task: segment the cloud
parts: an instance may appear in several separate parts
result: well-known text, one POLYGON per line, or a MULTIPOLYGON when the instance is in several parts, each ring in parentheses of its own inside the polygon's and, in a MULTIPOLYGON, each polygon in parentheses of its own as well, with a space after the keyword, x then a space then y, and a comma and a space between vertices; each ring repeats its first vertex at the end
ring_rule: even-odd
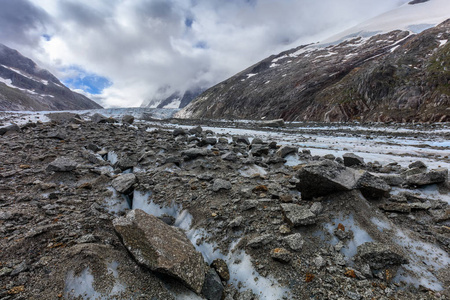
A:
POLYGON ((369 18, 402 4, 407 0, 378 0, 375 6, 373 0, 230 0, 226 1, 220 0, 76 0, 17 0, 0 0, 7 11, 11 24, 3 40, 13 41, 18 45, 23 40, 20 51, 48 69, 65 82, 75 82, 74 88, 85 88, 85 92, 105 106, 137 106, 158 97, 168 96, 176 90, 183 90, 197 86, 210 86, 217 83, 268 56, 299 45, 318 41, 369 18), (105 78, 96 89, 87 85, 77 80, 71 66, 78 66, 95 78, 105 78), (21 19, 18 15, 26 16, 21 19))

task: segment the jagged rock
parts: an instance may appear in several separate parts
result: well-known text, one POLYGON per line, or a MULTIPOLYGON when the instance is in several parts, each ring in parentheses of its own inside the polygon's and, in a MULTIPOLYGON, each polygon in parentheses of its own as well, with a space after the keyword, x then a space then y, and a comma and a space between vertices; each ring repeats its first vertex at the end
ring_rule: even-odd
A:
POLYGON ((67 112, 60 112, 56 113, 52 113, 46 114, 46 118, 47 117, 53 122, 62 124, 72 122, 76 119, 78 120, 82 120, 82 118, 78 114, 67 112))
POLYGON ((270 254, 271 254, 272 259, 273 259, 282 263, 289 263, 292 259, 292 255, 287 249, 283 248, 276 248, 272 250, 270 254))
POLYGON ((65 157, 59 157, 49 164, 47 168, 47 171, 63 172, 67 172, 75 170, 77 167, 77 162, 76 162, 69 158, 65 157))
POLYGON ((229 190, 232 188, 231 183, 231 182, 221 179, 216 179, 213 184, 212 189, 214 192, 218 192, 218 191, 223 189, 224 190, 229 190))
POLYGON ((435 169, 430 171, 426 173, 422 173, 409 176, 408 176, 406 180, 409 185, 421 186, 426 185, 438 183, 447 182, 448 180, 448 169, 444 168, 438 168, 440 169, 435 169))
POLYGON ((239 216, 235 218, 229 222, 229 226, 232 228, 235 228, 241 226, 241 225, 244 221, 244 218, 241 216, 239 216))
POLYGON ((258 125, 261 127, 281 127, 285 126, 285 123, 283 119, 274 119, 276 120, 271 120, 261 121, 258 125))
POLYGON ((382 179, 369 173, 370 172, 365 172, 359 179, 357 183, 356 188, 360 189, 364 196, 368 198, 379 198, 388 194, 391 189, 389 185, 382 179))
POLYGON ((8 126, 2 127, 0 127, 0 135, 3 135, 10 132, 18 132, 20 131, 20 127, 16 124, 13 124, 8 126))
POLYGON ((114 219, 113 224, 116 231, 121 238, 125 246, 137 262, 153 271, 160 272, 174 277, 181 281, 188 287, 197 293, 201 293, 205 280, 205 266, 201 253, 197 252, 183 232, 166 224, 154 216, 146 214, 144 211, 138 209, 129 211, 126 216, 114 219))
POLYGON ((417 161, 412 163, 408 166, 408 168, 412 169, 414 168, 425 169, 428 167, 421 161, 417 161))
POLYGON ((228 152, 221 156, 222 159, 227 161, 231 161, 234 162, 238 160, 238 158, 236 154, 236 153, 229 151, 231 152, 228 152))
POLYGON ((208 137, 209 138, 204 138, 200 140, 197 144, 197 146, 201 147, 209 145, 215 145, 217 143, 217 139, 216 138, 208 137))
POLYGON ((96 145, 92 143, 91 143, 87 145, 86 148, 87 149, 93 151, 93 152, 97 152, 101 150, 101 148, 96 145))
POLYGON ((267 145, 259 144, 252 144, 251 153, 254 156, 258 156, 267 155, 269 152, 269 148, 267 145))
POLYGON ((369 264, 372 269, 384 269, 388 267, 388 266, 405 264, 409 262, 404 258, 402 254, 395 250, 390 246, 383 244, 372 242, 367 242, 357 247, 357 254, 362 261, 369 264))
POLYGON ((197 126, 188 130, 189 134, 196 135, 197 135, 201 134, 203 130, 201 126, 199 126, 201 125, 197 126))
POLYGON ((95 113, 95 114, 91 116, 91 121, 95 123, 106 123, 107 121, 107 117, 104 116, 98 113, 95 113))
POLYGON ((248 137, 242 136, 237 136, 232 138, 235 143, 237 144, 242 143, 246 145, 250 145, 250 141, 249 141, 248 137))
POLYGON ((259 248, 268 244, 272 242, 274 238, 273 236, 269 234, 265 234, 254 238, 250 240, 247 244, 248 247, 255 248, 259 248))
POLYGON ((265 144, 264 143, 260 138, 254 138, 251 143, 252 146, 255 145, 265 144))
POLYGON ((281 204, 282 209, 285 217, 287 221, 291 226, 295 226, 315 224, 317 220, 315 215, 310 209, 305 206, 301 206, 296 204, 281 204))
POLYGON ((114 189, 120 193, 124 193, 128 192, 133 185, 137 182, 137 180, 136 176, 132 173, 127 173, 129 174, 124 174, 120 175, 112 181, 112 185, 114 189))
POLYGON ((378 178, 379 177, 387 183, 388 185, 393 186, 402 186, 406 181, 405 177, 398 174, 377 174, 378 178))
POLYGON ((392 212, 409 213, 411 212, 411 208, 408 204, 404 203, 397 203, 389 202, 391 203, 387 203, 380 205, 380 208, 385 211, 392 212))
POLYGON ((124 115, 122 118, 122 123, 125 124, 131 124, 129 125, 133 124, 134 120, 135 120, 134 116, 130 115, 124 115))
POLYGON ((183 150, 181 154, 185 157, 185 160, 189 160, 204 156, 207 156, 209 152, 208 153, 208 149, 202 148, 192 148, 194 149, 189 149, 184 151, 183 150))
POLYGON ((345 167, 336 162, 325 160, 320 162, 307 165, 300 169, 298 176, 300 181, 297 185, 297 189, 301 192, 302 199, 310 199, 314 197, 322 196, 341 191, 348 191, 354 189, 356 186, 357 182, 361 175, 354 170, 345 167))
POLYGON ((115 165, 115 167, 116 167, 123 171, 134 167, 137 165, 137 156, 135 155, 125 155, 120 157, 115 165))
POLYGON ((185 135, 188 133, 182 128, 177 128, 173 130, 173 133, 172 133, 174 137, 176 137, 181 135, 185 135))
POLYGON ((287 236, 283 238, 283 241, 288 245, 291 250, 296 251, 300 251, 303 247, 304 241, 302 236, 300 233, 296 233, 287 236))
POLYGON ((224 260, 220 259, 216 259, 211 263, 211 267, 214 268, 217 273, 222 280, 226 282, 230 280, 230 276, 229 269, 226 262, 224 260))
POLYGON ((315 214, 316 216, 320 214, 321 213, 323 209, 323 205, 319 202, 314 202, 311 206, 310 208, 311 212, 315 214))
POLYGON ((347 153, 343 155, 344 165, 348 167, 354 166, 357 165, 364 165, 364 159, 361 157, 352 153, 347 153))
POLYGON ((211 300, 221 300, 223 294, 224 288, 222 284, 221 279, 214 269, 209 269, 205 276, 205 280, 201 293, 206 299, 211 300))
POLYGON ((276 153, 278 156, 283 158, 290 154, 299 152, 297 147, 288 146, 286 145, 284 146, 283 146, 279 149, 278 149, 276 153))

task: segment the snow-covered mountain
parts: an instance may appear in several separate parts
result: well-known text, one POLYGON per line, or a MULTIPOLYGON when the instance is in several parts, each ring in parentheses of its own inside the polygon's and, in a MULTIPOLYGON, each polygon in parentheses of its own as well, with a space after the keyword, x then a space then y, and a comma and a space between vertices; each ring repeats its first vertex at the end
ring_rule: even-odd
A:
POLYGON ((28 110, 32 111, 45 110, 68 110, 87 109, 102 108, 97 103, 80 94, 74 92, 62 84, 56 77, 46 70, 40 68, 30 59, 23 56, 19 52, 4 45, 0 44, 0 110, 9 110, 13 111, 20 110, 28 110))
POLYGON ((345 121, 353 120, 411 122, 414 121, 450 121, 450 35, 450 21, 444 22, 450 15, 450 1, 446 0, 419 1, 415 0, 317 44, 304 45, 267 58, 232 77, 207 90, 176 115, 183 118, 283 118, 287 120, 345 121))
POLYGON ((181 91, 176 91, 167 96, 166 90, 170 90, 170 86, 165 89, 161 89, 155 96, 151 101, 145 102, 142 105, 142 107, 156 108, 173 109, 183 108, 187 106, 190 102, 203 92, 206 89, 199 87, 195 87, 187 90, 183 92, 181 91))

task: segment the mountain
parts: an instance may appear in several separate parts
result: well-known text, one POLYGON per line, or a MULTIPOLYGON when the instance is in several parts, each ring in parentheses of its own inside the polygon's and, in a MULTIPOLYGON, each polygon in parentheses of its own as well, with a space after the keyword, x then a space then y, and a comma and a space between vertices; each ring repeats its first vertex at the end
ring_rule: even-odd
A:
POLYGON ((370 20, 340 35, 329 39, 328 43, 305 45, 269 57, 211 88, 207 90, 174 116, 181 118, 239 118, 243 119, 282 118, 288 121, 385 121, 405 122, 426 121, 437 122, 450 121, 450 23, 450 19, 433 28, 433 23, 445 16, 450 17, 450 1, 434 0, 423 2, 414 1, 415 5, 407 4, 399 9, 385 14, 376 20, 370 20), (416 17, 419 10, 423 14, 421 19, 416 17), (393 28, 408 29, 388 31, 393 28))
POLYGON ((173 93, 166 97, 168 89, 169 91, 171 87, 166 87, 161 89, 157 92, 157 96, 153 99, 147 103, 143 103, 141 107, 151 107, 171 109, 182 108, 186 107, 190 102, 198 96, 205 90, 204 88, 196 87, 189 89, 184 92, 178 91, 173 92, 173 93))
POLYGON ((0 110, 11 110, 11 111, 24 110, 36 111, 43 110, 69 110, 90 109, 103 108, 97 103, 82 95, 74 92, 65 86, 53 75, 48 71, 40 68, 30 59, 23 56, 19 52, 4 45, 0 44, 0 110))

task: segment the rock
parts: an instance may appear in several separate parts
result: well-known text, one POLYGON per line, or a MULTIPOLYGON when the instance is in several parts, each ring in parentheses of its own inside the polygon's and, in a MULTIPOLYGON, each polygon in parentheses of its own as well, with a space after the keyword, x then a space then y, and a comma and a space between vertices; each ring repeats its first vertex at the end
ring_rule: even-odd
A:
POLYGON ((131 124, 129 125, 133 124, 134 120, 135 120, 134 116, 130 115, 124 115, 122 118, 122 123, 125 124, 131 124))
POLYGON ((18 132, 20 131, 20 127, 16 124, 13 124, 8 126, 2 127, 0 127, 0 135, 3 135, 10 132, 18 132))
POLYGON ((124 174, 120 175, 112 181, 112 185, 114 189, 120 193, 125 193, 129 192, 130 188, 137 182, 137 180, 136 176, 132 173, 127 173, 129 174, 124 174))
POLYGON ((238 158, 236 154, 236 153, 229 151, 231 152, 228 152, 221 156, 222 159, 226 161, 230 161, 234 162, 238 160, 238 158))
POLYGON ((352 153, 347 153, 343 155, 344 165, 348 167, 349 167, 357 165, 364 165, 364 159, 361 157, 352 153))
POLYGON ((97 152, 101 150, 101 148, 96 145, 92 143, 91 143, 87 145, 86 148, 87 149, 93 151, 93 152, 97 152))
POLYGON ((217 143, 217 139, 212 137, 207 137, 209 138, 204 138, 200 140, 197 144, 197 146, 201 147, 209 145, 215 145, 217 143))
POLYGON ((81 120, 82 118, 78 114, 67 112, 60 112, 56 113, 51 113, 44 115, 49 118, 51 122, 62 124, 71 122, 75 119, 81 120))
POLYGON ((185 157, 185 160, 189 160, 208 155, 208 149, 202 148, 192 148, 194 149, 189 149, 184 151, 183 150, 181 154, 185 157))
POLYGON ((283 238, 283 241, 288 245, 291 250, 295 251, 299 251, 302 249, 304 242, 304 241, 301 234, 299 233, 294 233, 296 234, 292 234, 283 238))
POLYGON ((242 136, 236 136, 238 137, 233 137, 233 141, 237 144, 242 143, 246 145, 250 145, 250 143, 248 137, 242 136))
POLYGON ((395 250, 391 247, 387 245, 373 242, 367 242, 357 247, 357 254, 361 260, 363 262, 367 263, 373 269, 379 270, 380 269, 385 269, 390 266, 396 265, 407 264, 408 262, 399 252, 395 250))
POLYGON ((406 181, 404 177, 398 174, 377 174, 378 177, 385 181, 388 185, 393 186, 402 186, 406 181))
POLYGON ((380 209, 384 210, 385 211, 392 212, 409 213, 411 212, 411 208, 408 204, 404 203, 395 203, 390 202, 380 205, 380 209))
POLYGON ((232 188, 231 183, 231 182, 221 179, 216 179, 213 184, 212 189, 214 192, 218 192, 218 191, 223 189, 224 190, 229 190, 232 188))
POLYGON ((324 159, 333 160, 333 161, 337 158, 332 154, 326 154, 325 156, 324 154, 324 159))
POLYGON ((252 146, 255 145, 265 144, 264 143, 260 138, 254 138, 251 143, 252 146))
POLYGON ((239 216, 235 218, 229 222, 229 227, 234 228, 241 226, 244 221, 244 218, 241 216, 239 216))
POLYGON ((259 156, 266 155, 269 153, 269 149, 268 145, 260 144, 252 144, 251 153, 254 156, 259 156))
POLYGON ((199 126, 201 125, 197 126, 188 130, 189 134, 195 135, 199 135, 201 134, 203 130, 201 126, 199 126))
POLYGON ((417 161, 412 163, 407 167, 411 169, 416 168, 425 169, 428 167, 421 161, 417 161))
POLYGON ((226 262, 224 260, 220 259, 216 259, 212 262, 211 267, 214 268, 217 273, 222 280, 226 282, 230 280, 230 276, 229 269, 226 262))
POLYGON ((314 202, 311 206, 310 208, 311 212, 315 214, 316 216, 320 214, 322 212, 323 208, 322 204, 319 202, 314 202))
POLYGON ((281 204, 282 209, 285 217, 289 224, 292 226, 306 225, 315 224, 317 220, 316 221, 316 216, 310 209, 305 206, 301 206, 296 204, 281 204))
POLYGON ((356 188, 360 189, 363 194, 366 198, 372 198, 376 199, 387 195, 391 189, 389 185, 382 179, 376 176, 371 174, 368 172, 364 172, 362 176, 359 179, 357 183, 356 188))
POLYGON ((172 135, 173 133, 174 138, 175 137, 182 135, 186 135, 187 133, 184 129, 180 128, 175 128, 177 129, 174 129, 172 135))
POLYGON ((258 125, 261 127, 281 127, 285 126, 285 123, 283 119, 275 119, 273 120, 267 120, 259 122, 258 125))
POLYGON ((260 236, 259 236, 252 239, 247 243, 247 246, 253 248, 259 248, 268 244, 272 242, 274 238, 273 237, 273 236, 269 234, 265 234, 260 236))
POLYGON ((50 172, 52 171, 57 172, 69 172, 75 170, 77 166, 77 163, 71 159, 66 157, 59 157, 49 164, 46 170, 50 172))
POLYGON ((135 155, 124 155, 120 157, 115 165, 115 167, 119 168, 122 171, 132 168, 136 166, 138 162, 137 161, 137 156, 135 155))
POLYGON ((325 160, 320 162, 309 164, 301 168, 298 174, 298 177, 300 181, 297 185, 297 189, 301 192, 302 199, 310 199, 314 197, 322 196, 341 191, 348 191, 354 189, 356 186, 357 182, 361 175, 357 173, 357 171, 345 167, 336 162, 325 160))
POLYGON ((194 247, 182 231, 168 225, 152 215, 148 215, 144 211, 138 209, 129 211, 125 217, 117 218, 113 220, 114 229, 120 237, 125 246, 137 262, 151 270, 169 275, 176 278, 182 282, 188 287, 199 294, 202 290, 205 280, 205 274, 206 272, 202 255, 196 251, 194 247))
POLYGON ((292 258, 292 254, 287 250, 283 248, 276 248, 272 250, 270 254, 271 254, 272 259, 273 259, 282 263, 288 263, 290 262, 292 258))
POLYGON ((440 169, 435 169, 430 171, 426 173, 422 173, 413 175, 407 177, 406 180, 409 185, 416 186, 420 186, 438 183, 447 182, 448 180, 448 169, 444 168, 438 168, 440 169))
POLYGON ((23 262, 16 266, 14 268, 10 275, 13 276, 17 275, 25 271, 29 268, 26 262, 24 260, 23 262))
POLYGON ((326 265, 326 261, 325 260, 322 256, 318 255, 320 256, 316 256, 313 261, 316 267, 316 268, 320 269, 324 267, 326 265))
POLYGON ((91 121, 95 123, 105 123, 107 122, 107 118, 104 116, 98 113, 95 113, 95 114, 91 116, 91 121))
POLYGON ((205 280, 201 293, 206 299, 211 300, 221 300, 223 294, 224 288, 221 282, 221 280, 219 276, 214 269, 209 269, 205 276, 205 280))
POLYGON ((290 154, 299 152, 298 151, 298 147, 294 147, 285 145, 283 146, 277 150, 276 154, 280 157, 284 158, 285 157, 290 154))

